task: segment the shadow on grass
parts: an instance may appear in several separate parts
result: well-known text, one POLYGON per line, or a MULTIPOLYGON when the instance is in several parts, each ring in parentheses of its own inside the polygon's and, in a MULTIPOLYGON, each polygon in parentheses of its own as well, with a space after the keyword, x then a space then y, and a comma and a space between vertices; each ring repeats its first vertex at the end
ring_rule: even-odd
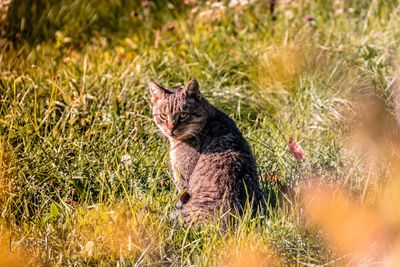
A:
POLYGON ((97 35, 104 36, 108 38, 115 37, 122 37, 140 31, 150 31, 159 27, 169 20, 185 13, 189 8, 180 1, 140 1, 118 0, 107 1, 95 0, 80 0, 74 1, 60 0, 16 0, 11 2, 8 8, 8 13, 6 21, 5 32, 6 38, 11 41, 16 45, 26 43, 33 45, 48 41, 55 41, 59 35, 65 36, 64 40, 70 43, 75 47, 97 35))

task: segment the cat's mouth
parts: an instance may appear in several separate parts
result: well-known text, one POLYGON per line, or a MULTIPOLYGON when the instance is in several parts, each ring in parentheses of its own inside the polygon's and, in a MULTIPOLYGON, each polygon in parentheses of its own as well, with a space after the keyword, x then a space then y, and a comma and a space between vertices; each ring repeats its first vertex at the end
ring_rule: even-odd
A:
POLYGON ((180 132, 174 131, 175 132, 171 132, 167 135, 171 138, 176 139, 184 139, 185 136, 187 136, 184 132, 180 132))
POLYGON ((177 130, 173 130, 173 131, 165 129, 163 131, 164 135, 165 135, 170 138, 177 139, 179 138, 180 134, 177 130))
POLYGON ((180 140, 189 139, 189 138, 194 136, 194 134, 189 130, 181 130, 177 129, 173 131, 164 131, 164 132, 168 137, 173 139, 180 140))

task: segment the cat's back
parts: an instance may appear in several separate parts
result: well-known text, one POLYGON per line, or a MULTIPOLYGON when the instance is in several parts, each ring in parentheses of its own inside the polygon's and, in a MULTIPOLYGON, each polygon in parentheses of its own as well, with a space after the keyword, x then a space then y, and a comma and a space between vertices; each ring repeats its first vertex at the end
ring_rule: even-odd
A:
POLYGON ((247 153, 251 156, 251 152, 249 147, 246 141, 238 128, 233 120, 227 115, 223 112, 217 109, 215 109, 214 115, 208 121, 204 128, 205 130, 205 137, 203 141, 201 153, 224 151, 224 150, 235 151, 241 151, 247 153))
POLYGON ((203 176, 209 175, 223 177, 216 179, 227 182, 237 182, 238 179, 253 180, 257 180, 257 174, 255 161, 250 148, 247 142, 234 122, 230 117, 220 110, 216 109, 214 115, 210 117, 204 128, 202 136, 202 142, 196 168, 203 171, 194 173, 203 176))
POLYGON ((243 206, 248 196, 257 201, 261 199, 255 161, 249 146, 234 122, 230 117, 221 111, 216 110, 215 115, 211 117, 205 126, 200 154, 194 170, 189 182, 190 193, 193 195, 192 203, 195 203, 197 207, 205 208, 215 207, 216 208, 220 205, 227 205, 231 207, 236 207, 243 206), (225 204, 221 203, 224 198, 225 204))

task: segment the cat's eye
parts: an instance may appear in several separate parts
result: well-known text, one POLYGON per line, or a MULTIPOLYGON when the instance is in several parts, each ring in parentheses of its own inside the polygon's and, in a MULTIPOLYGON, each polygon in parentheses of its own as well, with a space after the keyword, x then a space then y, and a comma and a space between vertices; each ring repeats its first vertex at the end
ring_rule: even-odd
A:
POLYGON ((167 119, 167 115, 165 114, 159 114, 159 116, 162 120, 166 120, 167 119))
POLYGON ((188 118, 189 116, 189 114, 187 113, 180 113, 179 117, 180 117, 181 120, 184 120, 188 118))

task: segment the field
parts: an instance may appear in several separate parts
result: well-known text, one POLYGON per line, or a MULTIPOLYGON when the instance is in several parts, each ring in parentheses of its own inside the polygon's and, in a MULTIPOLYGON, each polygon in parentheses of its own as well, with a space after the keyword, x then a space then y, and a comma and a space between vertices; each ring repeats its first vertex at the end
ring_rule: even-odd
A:
POLYGON ((0 2, 0 266, 300 266, 398 266, 400 261, 400 186, 400 80, 400 2, 393 0, 319 0, 277 1, 272 13, 270 1, 130 1, 124 0, 20 1, 0 2), (216 106, 233 118, 251 146, 255 155, 263 188, 271 203, 268 215, 260 214, 255 217, 245 214, 234 227, 224 228, 217 220, 201 227, 185 226, 171 218, 177 197, 168 161, 169 143, 159 132, 151 117, 151 99, 146 83, 151 79, 170 87, 188 82, 192 78, 196 78, 204 95, 216 106), (292 156, 288 144, 290 136, 304 149, 306 158, 302 162, 292 156))

